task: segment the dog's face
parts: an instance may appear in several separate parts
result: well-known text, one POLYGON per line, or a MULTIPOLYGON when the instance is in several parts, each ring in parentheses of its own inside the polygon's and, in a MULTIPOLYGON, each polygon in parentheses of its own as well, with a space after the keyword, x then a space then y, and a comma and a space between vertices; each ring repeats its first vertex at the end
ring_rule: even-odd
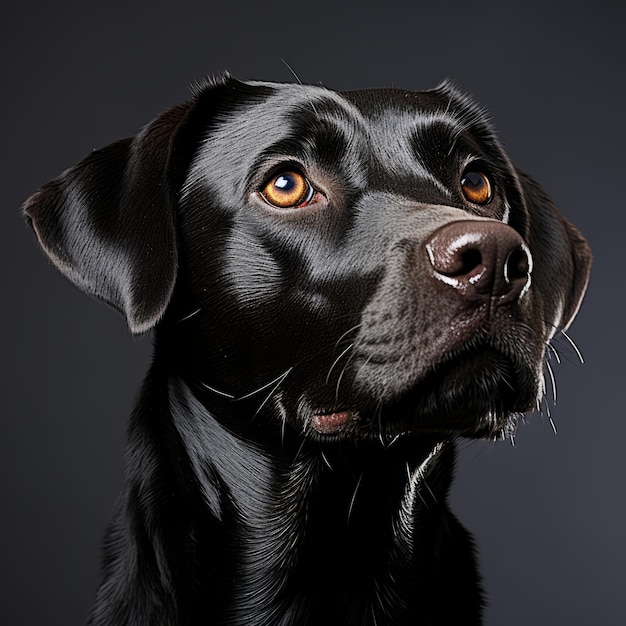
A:
POLYGON ((420 93, 389 90, 338 93, 315 87, 225 80, 203 88, 193 100, 162 115, 139 136, 98 151, 32 196, 25 209, 49 255, 79 286, 123 311, 136 332, 157 325, 157 348, 167 352, 170 365, 224 414, 244 420, 273 420, 277 432, 288 426, 318 438, 379 437, 388 440, 404 432, 491 436, 507 426, 512 416, 535 407, 543 388, 542 373, 547 342, 576 315, 588 278, 591 254, 579 233, 560 216, 538 185, 512 167, 479 108, 448 86, 420 93))

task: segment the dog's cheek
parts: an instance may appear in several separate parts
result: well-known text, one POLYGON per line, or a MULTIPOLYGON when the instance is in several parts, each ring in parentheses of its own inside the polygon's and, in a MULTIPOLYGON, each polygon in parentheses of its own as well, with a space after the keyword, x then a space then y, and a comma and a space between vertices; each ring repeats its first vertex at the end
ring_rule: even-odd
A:
POLYGON ((222 267, 224 286, 220 291, 229 294, 236 302, 236 308, 244 310, 248 308, 262 310, 270 304, 282 290, 284 278, 281 268, 269 250, 256 238, 244 231, 236 230, 228 234, 223 259, 222 267))

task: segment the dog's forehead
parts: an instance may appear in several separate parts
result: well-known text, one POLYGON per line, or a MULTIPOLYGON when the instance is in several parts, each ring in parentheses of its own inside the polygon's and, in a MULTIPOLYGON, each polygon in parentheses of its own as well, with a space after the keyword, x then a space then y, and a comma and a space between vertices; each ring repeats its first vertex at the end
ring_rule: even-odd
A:
POLYGON ((208 141, 219 142, 226 138, 240 139, 248 144, 250 148, 269 145, 287 136, 292 136, 294 127, 299 120, 303 137, 317 122, 324 121, 357 132, 363 132, 367 126, 366 119, 359 108, 339 93, 322 87, 307 85, 253 82, 248 82, 245 86, 258 88, 266 97, 251 97, 221 116, 220 124, 207 136, 208 141))
MULTIPOLYGON (((342 92, 335 91, 319 86, 310 85, 249 82, 248 86, 270 91, 265 99, 251 99, 244 119, 234 111, 230 121, 243 129, 250 129, 248 136, 255 135, 260 138, 266 135, 272 140, 282 131, 286 133, 292 128, 295 119, 307 120, 312 125, 320 121, 333 123, 339 126, 350 125, 355 133, 373 134, 377 140, 387 135, 395 138, 399 133, 410 134, 432 124, 443 123, 457 128, 469 126, 462 96, 452 90, 444 88, 415 92, 396 89, 378 89, 342 92)), ((223 130, 228 133, 232 129, 225 123, 223 130)))
POLYGON ((338 92, 319 86, 254 82, 246 82, 246 96, 238 99, 236 104, 220 113, 219 120, 211 125, 202 143, 202 148, 191 167, 185 188, 210 176, 211 162, 218 156, 221 172, 238 172, 239 177, 254 170, 262 156, 289 140, 291 146, 317 147, 318 153, 330 144, 350 151, 354 158, 361 157, 396 175, 423 176, 441 187, 426 166, 422 167, 416 147, 421 142, 436 142, 442 155, 448 154, 457 137, 475 123, 478 116, 454 91, 446 89, 412 92, 394 89, 378 89, 348 92, 338 92))

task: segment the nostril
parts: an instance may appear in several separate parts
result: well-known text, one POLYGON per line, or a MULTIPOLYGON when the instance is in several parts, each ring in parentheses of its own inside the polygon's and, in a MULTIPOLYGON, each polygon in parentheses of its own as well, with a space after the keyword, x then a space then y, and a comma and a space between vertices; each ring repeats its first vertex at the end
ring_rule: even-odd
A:
POLYGON ((435 271, 442 276, 453 277, 465 276, 471 273, 477 268, 483 265, 483 254, 481 253, 480 246, 474 244, 474 242, 469 243, 459 238, 458 240, 450 241, 445 237, 435 237, 429 242, 425 246, 430 259, 430 263, 435 271))
POLYGON ((505 262, 504 269, 505 279, 508 283, 519 279, 526 279, 529 275, 531 271, 530 260, 529 256, 523 246, 519 246, 510 252, 505 262))
POLYGON ((460 255, 461 268, 455 275, 468 275, 475 269, 483 264, 483 258, 479 249, 475 248, 471 248, 463 251, 460 255))

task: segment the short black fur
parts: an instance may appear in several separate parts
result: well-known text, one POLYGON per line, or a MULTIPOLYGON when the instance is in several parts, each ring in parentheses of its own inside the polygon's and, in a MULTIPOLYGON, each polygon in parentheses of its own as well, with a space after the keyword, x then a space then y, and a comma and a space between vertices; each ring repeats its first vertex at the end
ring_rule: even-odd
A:
POLYGON ((533 409, 543 392, 542 371, 548 341, 576 315, 589 276, 590 254, 582 236, 560 215, 538 184, 514 168, 498 143, 483 111, 447 83, 431 91, 378 90, 338 93, 317 87, 238 81, 229 77, 201 86, 189 101, 164 113, 138 135, 95 152, 35 193, 25 204, 25 214, 54 264, 82 289, 122 311, 133 333, 155 328, 154 360, 129 423, 126 483, 106 538, 103 579, 90 620, 91 625, 226 625, 267 626, 480 624, 483 600, 471 539, 450 511, 446 502, 454 465, 454 440, 459 437, 496 437, 513 429, 518 414, 533 409), (313 189, 307 202, 288 209, 269 205, 262 190, 285 171, 305 177, 313 189), (461 182, 466 171, 484 173, 493 191, 487 202, 474 203, 461 182))

